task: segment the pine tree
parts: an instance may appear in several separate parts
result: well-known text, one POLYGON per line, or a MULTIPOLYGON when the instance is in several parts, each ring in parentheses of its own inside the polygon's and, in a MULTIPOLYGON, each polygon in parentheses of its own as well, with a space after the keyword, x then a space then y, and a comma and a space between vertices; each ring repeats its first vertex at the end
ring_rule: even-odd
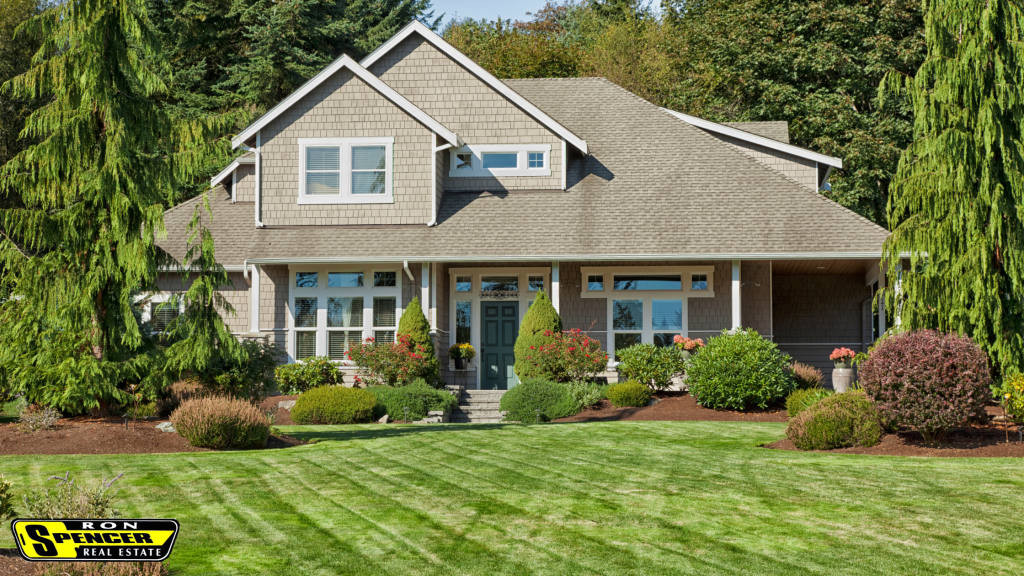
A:
POLYGON ((159 44, 149 25, 144 0, 70 0, 27 21, 20 30, 44 39, 33 68, 4 84, 3 90, 14 98, 45 98, 47 103, 28 117, 22 136, 34 142, 0 169, 0 188, 19 195, 24 207, 0 210, 0 282, 11 297, 0 305, 0 364, 8 370, 12 382, 32 400, 75 412, 126 399, 118 386, 128 382, 152 381, 155 369, 152 342, 141 328, 136 301, 139 293, 154 289, 158 266, 169 263, 155 245, 155 235, 162 230, 164 205, 172 200, 177 185, 194 177, 195 167, 210 153, 228 154, 226 148, 206 145, 209 133, 224 130, 211 122, 176 123, 154 100, 166 89, 159 75, 146 63, 161 61, 159 44))
POLYGON ((528 309, 522 321, 514 347, 515 362, 514 371, 520 380, 533 377, 551 377, 551 375, 540 372, 535 364, 525 358, 532 354, 531 350, 553 342, 554 338, 544 333, 548 332, 555 333, 562 331, 562 321, 545 291, 540 290, 528 309))
POLYGON ((893 232, 884 249, 892 291, 889 296, 905 329, 928 327, 966 334, 987 350, 994 364, 1007 374, 1024 370, 1024 224, 1020 208, 1024 203, 1024 163, 1021 133, 1024 122, 1024 10, 1017 2, 969 0, 927 0, 924 5, 928 57, 913 78, 890 74, 882 83, 884 95, 891 98, 906 90, 914 108, 914 140, 900 160, 888 209, 893 232))
POLYGON ((422 310, 422 306, 418 297, 413 297, 405 309, 400 319, 398 330, 398 336, 408 336, 410 344, 415 351, 417 346, 422 346, 425 354, 427 355, 429 372, 423 376, 426 381, 432 385, 439 384, 439 368, 440 364, 430 333, 430 325, 422 310))

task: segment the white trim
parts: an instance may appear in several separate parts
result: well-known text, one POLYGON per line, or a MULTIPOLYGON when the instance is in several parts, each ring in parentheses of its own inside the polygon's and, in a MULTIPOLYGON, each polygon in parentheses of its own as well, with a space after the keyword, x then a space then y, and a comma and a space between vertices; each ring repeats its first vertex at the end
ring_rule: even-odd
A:
POLYGON ((477 145, 460 147, 449 154, 449 177, 494 177, 517 176, 536 176, 545 177, 551 175, 550 162, 551 144, 523 144, 521 145, 477 145), (495 168, 487 169, 483 168, 482 158, 485 153, 517 152, 517 168, 495 168), (544 168, 528 168, 528 154, 538 152, 543 154, 544 168), (456 169, 457 155, 472 153, 470 169, 456 169))
POLYGON ((731 264, 731 305, 732 329, 740 329, 742 325, 741 292, 741 260, 733 260, 731 264))
POLYGON ((264 225, 261 219, 262 195, 262 164, 261 141, 261 132, 257 129, 256 136, 256 147, 254 151, 256 163, 255 164, 255 210, 254 214, 256 227, 263 227, 264 225))
POLYGON ((346 204, 393 204, 394 137, 371 137, 367 138, 297 138, 299 160, 297 205, 346 204), (384 146, 386 161, 384 194, 352 194, 352 169, 351 148, 359 146, 384 146), (307 147, 339 147, 339 193, 335 195, 306 195, 306 151, 307 147))
POLYGON ((587 266, 581 267, 581 298, 609 298, 630 299, 628 295, 636 295, 638 300, 640 295, 652 295, 657 299, 680 297, 689 298, 711 298, 715 297, 714 274, 714 265, 699 265, 697 266, 607 266, 593 267, 587 266), (641 274, 680 275, 681 288, 677 290, 614 290, 613 280, 615 274, 641 274), (693 290, 691 275, 696 274, 707 275, 707 290, 693 290), (588 275, 603 275, 604 289, 591 291, 589 288, 588 275))
POLYGON ((431 312, 429 317, 431 332, 436 333, 437 331, 437 267, 435 263, 430 263, 430 310, 431 312))
POLYGON ((558 260, 551 263, 551 277, 549 293, 549 297, 555 310, 560 313, 560 268, 558 260))
POLYGON ((386 42, 363 59, 360 63, 364 68, 368 68, 412 34, 417 33, 430 43, 455 61, 496 91, 558 135, 571 143, 585 154, 589 154, 586 142, 557 122, 472 60, 460 52, 419 21, 414 20, 386 42))
POLYGON ((567 175, 568 161, 567 144, 564 138, 561 141, 561 188, 563 191, 567 190, 567 175))
POLYGON ((236 204, 237 198, 236 200, 237 178, 237 171, 232 171, 232 177, 231 198, 231 202, 236 204))
POLYGON ((752 143, 799 157, 818 162, 837 168, 843 168, 842 159, 828 156, 795 146, 757 135, 741 130, 664 108, 661 109, 693 126, 752 143))
POLYGON ((343 55, 317 74, 231 140, 233 147, 238 147, 320 85, 333 75, 343 69, 348 69, 357 77, 427 127, 455 146, 461 146, 463 143, 459 137, 364 68, 347 55, 343 55))
POLYGON ((420 300, 422 311, 430 324, 430 317, 431 317, 429 304, 430 290, 429 282, 430 264, 424 261, 421 265, 421 291, 420 300))
POLYGON ((256 161, 255 157, 244 156, 237 158, 233 161, 224 169, 211 179, 211 187, 214 187, 224 180, 229 174, 234 174, 237 169, 243 164, 254 164, 256 161))
POLYGON ((259 332, 260 290, 260 279, 261 273, 259 265, 253 264, 252 268, 251 301, 251 332, 259 332))
MULTIPOLYGON (((883 254, 879 252, 819 253, 715 253, 683 254, 554 254, 528 255, 491 255, 439 256, 426 254, 383 257, 389 260, 398 260, 442 262, 514 262, 586 261, 617 261, 630 262, 634 261, 697 260, 815 260, 830 259, 834 260, 877 259, 883 254)), ((380 256, 366 256, 364 257, 314 257, 250 258, 248 262, 264 264, 318 264, 371 263, 380 261, 380 256)))

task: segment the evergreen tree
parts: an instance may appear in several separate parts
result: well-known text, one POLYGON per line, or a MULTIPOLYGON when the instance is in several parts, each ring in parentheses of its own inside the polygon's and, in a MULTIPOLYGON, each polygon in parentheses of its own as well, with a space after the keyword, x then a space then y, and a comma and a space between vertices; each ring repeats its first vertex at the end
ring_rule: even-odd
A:
POLYGON ((430 333, 430 326, 424 313, 418 295, 409 302, 401 317, 398 328, 398 336, 409 336, 409 342, 415 352, 418 346, 422 346, 424 351, 427 356, 429 372, 424 375, 424 379, 433 386, 439 383, 439 368, 440 364, 430 333))
POLYGON ((524 316, 514 347, 515 362, 514 371, 520 380, 533 377, 553 378, 550 374, 542 373, 533 362, 529 361, 526 357, 532 354, 531 350, 535 350, 541 346, 554 342, 553 336, 545 335, 546 332, 556 333, 562 331, 562 321, 545 291, 540 290, 524 316))
POLYGON ((34 142, 0 169, 0 189, 18 191, 23 207, 0 210, 0 282, 11 297, 0 305, 0 365, 7 369, 15 388, 28 393, 28 399, 75 412, 126 399, 119 387, 127 382, 151 381, 155 370, 152 343, 141 328, 135 299, 140 292, 154 289, 158 266, 167 263, 153 241, 162 228, 163 210, 180 182, 194 178, 194 167, 210 152, 226 155, 226 147, 207 147, 208 135, 224 129, 211 123, 176 123, 154 100, 165 89, 162 80, 147 63, 161 61, 159 44, 148 23, 144 0, 70 0, 27 21, 19 30, 43 39, 32 69, 6 83, 2 89, 13 98, 45 98, 47 103, 27 117, 23 136, 34 142))
POLYGON ((925 5, 926 60, 913 78, 891 73, 882 84, 886 96, 908 92, 914 109, 914 140, 900 159, 888 213, 894 230, 885 247, 888 273, 902 328, 932 327, 968 335, 989 352, 994 365, 1011 374, 1024 370, 1024 225, 1020 208, 1024 203, 1024 164, 1022 138, 1024 112, 1024 10, 1017 2, 969 0, 926 0, 925 5))

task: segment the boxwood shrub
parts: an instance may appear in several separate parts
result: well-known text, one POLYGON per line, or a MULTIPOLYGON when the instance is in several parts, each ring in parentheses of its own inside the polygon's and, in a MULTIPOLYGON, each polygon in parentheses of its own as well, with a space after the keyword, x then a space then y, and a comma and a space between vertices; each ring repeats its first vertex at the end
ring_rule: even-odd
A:
POLYGON ((393 420, 404 420, 406 416, 404 408, 409 407, 408 416, 410 420, 419 420, 425 418, 428 411, 449 411, 458 404, 457 398, 448 391, 434 388, 421 378, 410 384, 398 387, 374 386, 366 389, 376 397, 377 405, 374 411, 373 418, 378 419, 386 414, 393 420))
POLYGON ((794 387, 789 364, 789 357, 778 350, 776 344, 761 337, 756 331, 747 329, 734 332, 723 331, 720 336, 710 338, 704 349, 689 361, 686 381, 690 392, 701 406, 714 409, 742 410, 755 406, 763 409, 785 398, 794 387))
POLYGON ((183 437, 193 446, 209 448, 258 448, 265 445, 269 434, 269 417, 257 407, 248 401, 228 396, 211 396, 186 400, 171 414, 169 418, 177 433, 183 437))
POLYGON ((786 408, 790 418, 794 417, 808 408, 821 399, 826 398, 835 394, 832 390, 821 388, 812 388, 810 389, 798 389, 792 392, 786 399, 786 408))
POLYGON ((377 401, 374 395, 365 389, 351 388, 340 386, 325 386, 310 390, 300 395, 291 411, 291 418, 298 424, 347 424, 369 422, 377 405, 377 401))
POLYGON ((647 385, 634 381, 628 381, 609 386, 606 393, 609 401, 616 407, 640 407, 645 406, 650 402, 651 396, 651 391, 647 385))
POLYGON ((791 420, 786 430, 786 435, 799 450, 825 450, 855 446, 870 447, 880 442, 883 432, 877 408, 863 393, 858 391, 829 396, 815 403, 791 420))
POLYGON ((539 419, 544 422, 569 416, 577 413, 582 409, 572 397, 565 385, 541 378, 527 378, 506 392, 502 397, 499 405, 501 410, 506 412, 505 421, 516 422, 533 423, 538 420, 537 409, 541 410, 539 419))

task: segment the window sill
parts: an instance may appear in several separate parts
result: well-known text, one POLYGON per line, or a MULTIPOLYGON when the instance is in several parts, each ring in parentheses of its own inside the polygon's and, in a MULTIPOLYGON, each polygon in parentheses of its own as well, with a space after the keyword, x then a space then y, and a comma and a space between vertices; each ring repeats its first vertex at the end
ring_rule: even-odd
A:
POLYGON ((551 177, 551 169, 481 169, 470 171, 463 170, 455 171, 449 171, 448 176, 452 178, 490 178, 513 177, 527 177, 531 176, 538 177, 551 177))
POLYGON ((356 204, 394 204, 394 197, 390 195, 379 195, 362 197, 358 196, 311 196, 307 195, 298 197, 297 204, 302 205, 356 204))

